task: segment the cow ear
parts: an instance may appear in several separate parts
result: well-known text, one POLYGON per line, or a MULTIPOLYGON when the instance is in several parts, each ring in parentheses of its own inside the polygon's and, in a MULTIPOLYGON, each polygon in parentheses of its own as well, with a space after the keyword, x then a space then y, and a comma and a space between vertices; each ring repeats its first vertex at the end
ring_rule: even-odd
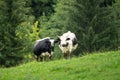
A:
POLYGON ((73 41, 73 45, 79 44, 78 43, 77 38, 75 38, 71 41, 73 41))

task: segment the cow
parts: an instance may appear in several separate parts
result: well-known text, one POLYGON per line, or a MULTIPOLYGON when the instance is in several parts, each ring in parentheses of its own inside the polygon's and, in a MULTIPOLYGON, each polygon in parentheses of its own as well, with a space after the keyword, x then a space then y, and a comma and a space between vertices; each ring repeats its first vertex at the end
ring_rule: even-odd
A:
POLYGON ((54 49, 55 41, 53 38, 48 37, 41 39, 37 40, 35 44, 34 45, 34 53, 36 56, 36 60, 39 61, 39 57, 41 61, 44 61, 46 59, 47 55, 51 61, 51 59, 53 54, 54 49))
POLYGON ((78 44, 77 39, 75 34, 70 31, 69 31, 65 33, 61 36, 58 36, 58 39, 56 40, 59 44, 59 48, 60 48, 64 56, 64 58, 69 59, 71 58, 71 53, 77 48, 78 44))

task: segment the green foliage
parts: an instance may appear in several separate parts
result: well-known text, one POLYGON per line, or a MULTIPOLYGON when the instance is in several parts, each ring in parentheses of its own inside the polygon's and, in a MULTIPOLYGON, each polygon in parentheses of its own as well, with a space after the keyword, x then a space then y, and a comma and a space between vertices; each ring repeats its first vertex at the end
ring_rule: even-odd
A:
POLYGON ((39 23, 40 32, 41 32, 40 36, 41 38, 48 37, 48 36, 54 38, 58 37, 55 35, 59 35, 56 33, 60 30, 56 28, 53 28, 55 27, 49 24, 52 24, 48 22, 49 20, 47 16, 46 17, 44 13, 39 19, 40 25, 39 23))
MULTIPOLYGON (((117 35, 118 37, 118 32, 117 27, 115 22, 119 20, 114 16, 117 14, 111 14, 114 13, 113 4, 108 3, 108 1, 106 2, 103 0, 98 1, 94 0, 91 1, 87 0, 79 0, 81 1, 75 0, 66 0, 68 1, 63 0, 59 0, 55 8, 55 12, 56 11, 49 21, 48 22, 49 26, 53 26, 53 28, 55 28, 59 29, 57 33, 60 34, 65 32, 69 30, 70 30, 76 34, 78 39, 79 45, 77 52, 85 52, 102 51, 106 50, 117 49, 118 47, 118 40, 117 35), (111 6, 107 6, 101 7, 102 2, 105 5, 109 5, 111 6), (114 18, 114 22, 113 20, 114 18)), ((113 0, 109 1, 112 2, 112 1, 113 0)), ((80 53, 75 53, 78 54, 80 53)), ((120 7, 119 5, 118 7, 120 7)))
POLYGON ((70 60, 64 60, 66 59, 59 60, 48 62, 33 62, 21 65, 17 67, 9 68, 1 68, 0 71, 0 80, 34 80, 118 80, 120 79, 119 74, 120 76, 120 51, 110 51, 112 52, 98 53, 94 53, 91 55, 89 54, 82 57, 77 58, 73 58, 70 60))
POLYGON ((42 16, 43 13, 47 16, 49 17, 54 11, 53 5, 56 3, 56 0, 31 0, 31 5, 33 12, 32 14, 36 17, 37 20, 40 16, 42 16))
POLYGON ((56 11, 49 21, 49 26, 53 26, 53 28, 58 28, 59 29, 58 33, 60 34, 66 31, 71 30, 75 30, 75 29, 77 25, 74 19, 75 14, 78 12, 76 8, 75 9, 76 1, 74 0, 71 1, 71 0, 64 1, 66 0, 59 0, 55 8, 55 12, 56 11), (68 28, 70 29, 67 29, 68 28))
POLYGON ((22 55, 23 59, 24 57, 23 63, 29 62, 30 61, 34 58, 33 54, 33 50, 34 44, 36 40, 40 39, 39 35, 40 33, 40 31, 38 27, 38 22, 37 20, 34 24, 34 25, 29 22, 24 22, 19 25, 16 30, 16 36, 18 37, 18 41, 20 42, 17 42, 21 44, 19 44, 20 50, 19 51, 22 55))
MULTIPOLYGON (((112 27, 115 28, 111 30, 114 31, 114 34, 111 35, 113 35, 117 34, 116 37, 113 37, 117 39, 115 41, 119 42, 114 45, 117 45, 119 48, 120 44, 120 9, 119 11, 120 7, 120 0, 116 0, 116 2, 113 6, 113 10, 114 10, 112 14, 114 15, 114 22, 116 27, 112 27)), ((113 41, 113 43, 114 43, 114 42, 113 41)))
POLYGON ((0 17, 1 21, 0 19, 0 41, 1 39, 0 44, 1 48, 0 49, 0 61, 1 65, 0 66, 4 66, 8 67, 19 63, 23 60, 23 56, 22 54, 18 54, 21 52, 17 52, 21 49, 19 46, 21 42, 19 44, 18 40, 19 41, 17 36, 16 35, 15 30, 16 32, 16 27, 22 22, 26 20, 27 20, 27 15, 25 15, 29 13, 28 11, 31 9, 27 8, 26 7, 26 1, 24 0, 13 0, 15 1, 11 0, 1 0, 0 7, 1 8, 0 11, 1 16, 0 17))
POLYGON ((23 51, 27 50, 27 51, 32 49, 33 48, 33 44, 38 38, 39 40, 39 29, 37 28, 38 22, 37 20, 34 24, 35 25, 30 24, 30 22, 24 22, 19 25, 16 30, 16 36, 18 36, 18 40, 20 44, 21 42, 21 48, 23 48, 23 51))
MULTIPOLYGON (((100 1, 94 0, 0 0, 0 62, 0 66, 7 66, 7 67, 15 65, 20 63, 23 62, 31 60, 31 59, 33 55, 33 49, 34 43, 37 39, 47 37, 52 37, 56 39, 57 37, 61 35, 65 32, 69 30, 75 33, 78 39, 79 46, 75 52, 74 51, 75 55, 79 55, 80 53, 97 51, 116 50, 120 45, 120 0, 98 0, 100 1)), ((55 47, 56 48, 54 54, 54 59, 60 59, 62 56, 61 50, 57 47, 58 43, 55 47)))
POLYGON ((83 6, 79 8, 83 8, 78 10, 81 12, 78 12, 82 15, 79 20, 81 20, 80 22, 80 26, 81 28, 76 32, 80 34, 79 36, 78 34, 78 39, 79 37, 81 47, 79 49, 84 52, 85 51, 90 52, 95 51, 99 51, 97 50, 102 51, 107 50, 116 49, 118 45, 114 45, 118 43, 117 41, 115 42, 116 39, 115 39, 118 34, 114 34, 114 32, 119 32, 115 29, 117 29, 115 22, 112 20, 115 19, 114 15, 110 13, 114 12, 113 11, 113 10, 111 6, 105 7, 100 7, 100 4, 104 2, 102 0, 98 1, 95 0, 91 1, 87 0, 84 2, 85 1, 81 1, 78 3, 82 5, 83 6))

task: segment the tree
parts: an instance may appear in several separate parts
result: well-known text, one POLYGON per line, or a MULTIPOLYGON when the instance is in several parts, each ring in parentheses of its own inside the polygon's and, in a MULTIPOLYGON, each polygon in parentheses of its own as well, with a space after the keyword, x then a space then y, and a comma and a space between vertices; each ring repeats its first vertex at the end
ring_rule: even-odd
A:
POLYGON ((46 0, 12 0, 1 0, 0 3, 0 13, 1 11, 0 20, 1 25, 0 28, 0 36, 1 40, 0 45, 1 47, 0 52, 0 56, 1 66, 5 66, 7 67, 18 64, 19 63, 23 60, 26 55, 30 55, 26 53, 31 53, 33 47, 33 43, 34 43, 36 39, 38 39, 40 35, 39 32, 40 28, 38 28, 42 25, 38 25, 42 23, 38 22, 39 17, 41 17, 44 12, 47 16, 47 19, 53 11, 53 4, 57 1, 55 0, 50 0, 52 1, 46 0), (35 4, 37 5, 34 5, 35 4), (41 14, 38 14, 39 13, 41 14))
POLYGON ((0 3, 0 48, 1 46, 0 51, 0 62, 2 67, 2 63, 5 63, 4 58, 2 58, 6 56, 3 54, 2 54, 4 51, 6 46, 5 43, 6 45, 5 41, 7 40, 7 37, 3 35, 7 34, 7 31, 5 30, 7 30, 5 26, 6 26, 6 22, 3 21, 7 21, 7 13, 6 15, 7 11, 7 5, 4 0, 1 0, 0 3), (3 7, 4 7, 4 8, 3 9, 3 7))
POLYGON ((27 20, 29 8, 26 7, 26 2, 27 0, 1 0, 1 5, 0 3, 1 10, 1 14, 0 12, 1 16, 0 15, 1 23, 1 29, 0 27, 1 32, 0 34, 2 39, 1 40, 0 46, 1 44, 2 48, 0 50, 0 56, 1 66, 5 65, 6 67, 10 67, 9 66, 17 64, 21 62, 23 58, 21 54, 19 54, 18 50, 20 50, 19 46, 20 44, 18 40, 16 39, 19 37, 17 37, 15 32, 16 30, 17 25, 22 22, 26 20, 27 20))
POLYGON ((113 17, 114 17, 112 21, 115 23, 114 26, 111 31, 113 31, 113 34, 111 34, 115 36, 112 38, 116 39, 111 43, 115 43, 114 44, 113 46, 117 48, 115 49, 119 49, 120 47, 120 9, 119 11, 120 7, 120 0, 115 0, 117 1, 113 4, 112 8, 113 12, 112 13, 113 17))
MULTIPOLYGON (((87 52, 100 51, 109 50, 113 49, 114 50, 119 45, 115 45, 118 43, 117 38, 118 33, 117 29, 116 24, 113 20, 114 18, 116 22, 117 20, 114 16, 116 15, 112 14, 114 11, 112 8, 113 4, 115 4, 111 2, 113 1, 114 3, 114 0, 107 1, 107 2, 104 0, 95 1, 97 0, 66 0, 68 1, 63 0, 59 0, 56 6, 54 15, 53 15, 49 21, 49 25, 60 30, 58 32, 58 35, 60 31, 62 33, 67 31, 70 30, 76 34, 78 39, 79 45, 77 52, 87 52), (106 4, 102 6, 101 5, 102 3, 106 4)), ((80 53, 76 53, 78 54, 80 53)))
POLYGON ((31 0, 31 5, 33 13, 32 11, 32 13, 35 17, 37 21, 41 15, 42 17, 43 13, 47 16, 49 17, 54 11, 54 7, 53 6, 56 2, 56 0, 31 0))
MULTIPOLYGON (((80 39, 80 42, 81 48, 79 48, 82 52, 87 51, 87 52, 98 51, 111 50, 117 49, 115 48, 119 45, 115 45, 118 43, 116 40, 118 34, 114 33, 119 31, 115 30, 117 29, 115 22, 112 20, 115 19, 114 15, 112 14, 114 10, 112 8, 112 1, 114 2, 114 0, 111 0, 106 2, 105 0, 98 0, 100 1, 92 0, 93 1, 85 0, 80 0, 82 1, 78 1, 79 5, 82 5, 77 9, 81 12, 79 12, 81 15, 78 20, 80 21, 80 25, 79 25, 81 29, 78 29, 80 30, 76 32, 80 34, 81 35, 78 35, 80 39), (102 6, 101 8, 101 3, 103 3, 107 5, 108 6, 102 6)), ((116 19, 115 21, 117 21, 116 19)))

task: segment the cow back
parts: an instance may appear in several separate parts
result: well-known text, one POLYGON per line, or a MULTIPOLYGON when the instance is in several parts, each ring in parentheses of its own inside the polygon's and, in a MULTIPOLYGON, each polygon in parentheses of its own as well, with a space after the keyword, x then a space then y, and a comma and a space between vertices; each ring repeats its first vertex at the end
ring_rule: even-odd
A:
POLYGON ((37 55, 39 55, 43 52, 51 52, 51 41, 50 43, 49 39, 43 39, 45 40, 38 41, 36 45, 35 43, 34 49, 34 53, 37 55))

